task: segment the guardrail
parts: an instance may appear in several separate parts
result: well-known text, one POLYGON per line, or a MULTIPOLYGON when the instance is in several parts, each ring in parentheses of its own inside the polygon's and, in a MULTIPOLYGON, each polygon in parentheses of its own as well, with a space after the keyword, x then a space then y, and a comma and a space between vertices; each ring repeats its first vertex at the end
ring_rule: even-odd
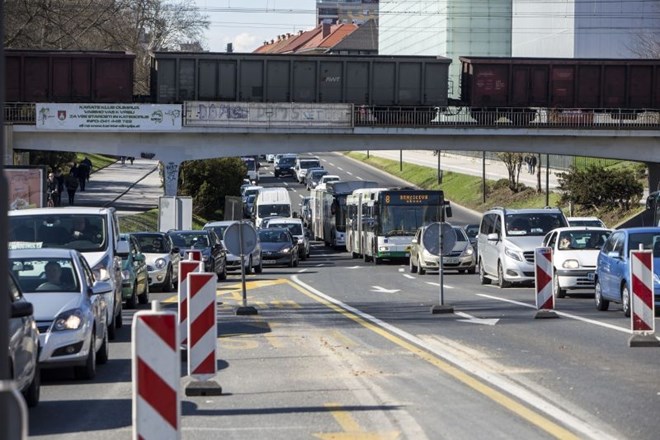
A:
MULTIPOLYGON (((656 130, 660 129, 660 109, 541 109, 500 108, 485 110, 479 110, 462 107, 449 108, 427 107, 413 107, 358 106, 354 106, 353 126, 410 127, 453 127, 508 128, 605 129, 615 129, 628 130, 649 129, 656 130)), ((36 124, 35 103, 6 103, 4 110, 5 122, 13 124, 36 124)), ((232 120, 232 126, 242 126, 240 120, 232 120)), ((266 128, 275 125, 266 123, 266 128)), ((244 126, 255 126, 252 122, 244 126)), ((270 104, 258 104, 263 107, 270 104)), ((275 103, 271 106, 283 105, 275 103)), ((270 114, 265 110, 264 115, 270 114)))

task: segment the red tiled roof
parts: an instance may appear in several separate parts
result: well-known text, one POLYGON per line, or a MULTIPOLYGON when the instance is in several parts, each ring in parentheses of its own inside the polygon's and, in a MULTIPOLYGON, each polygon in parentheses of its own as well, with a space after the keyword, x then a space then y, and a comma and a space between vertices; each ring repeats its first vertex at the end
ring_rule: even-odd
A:
POLYGON ((263 45, 256 49, 253 53, 284 53, 309 52, 318 49, 327 49, 331 48, 340 42, 347 36, 359 28, 354 24, 337 24, 330 26, 330 33, 324 37, 323 34, 323 24, 309 31, 304 32, 301 34, 263 45))

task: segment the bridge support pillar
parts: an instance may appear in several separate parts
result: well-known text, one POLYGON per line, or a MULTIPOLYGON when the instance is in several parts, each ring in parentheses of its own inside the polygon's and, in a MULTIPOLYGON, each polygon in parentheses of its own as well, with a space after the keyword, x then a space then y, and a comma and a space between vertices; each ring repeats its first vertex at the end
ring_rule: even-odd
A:
POLYGON ((168 161, 170 162, 163 162, 164 183, 165 191, 165 196, 177 196, 178 184, 178 179, 180 164, 180 162, 168 161))
POLYGON ((656 162, 647 162, 646 164, 648 168, 648 174, 649 192, 653 192, 660 189, 660 163, 656 162))

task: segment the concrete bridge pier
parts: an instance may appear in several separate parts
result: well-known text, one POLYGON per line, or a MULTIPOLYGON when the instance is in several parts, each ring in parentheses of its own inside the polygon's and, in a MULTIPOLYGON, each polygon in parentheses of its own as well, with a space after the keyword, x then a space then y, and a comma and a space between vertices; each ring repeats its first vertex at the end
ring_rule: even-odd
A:
POLYGON ((181 163, 180 161, 171 160, 165 161, 163 159, 164 187, 164 196, 177 196, 178 184, 178 179, 179 171, 181 163))
POLYGON ((660 189, 660 163, 656 162, 646 162, 648 169, 648 175, 649 191, 650 193, 660 189))

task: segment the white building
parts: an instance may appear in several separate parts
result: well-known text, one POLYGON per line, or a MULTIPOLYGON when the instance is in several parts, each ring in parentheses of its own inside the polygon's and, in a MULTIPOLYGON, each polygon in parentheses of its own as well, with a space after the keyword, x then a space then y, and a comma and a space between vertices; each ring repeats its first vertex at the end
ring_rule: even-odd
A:
POLYGON ((512 55, 523 57, 610 58, 639 58, 639 38, 653 38, 660 43, 660 0, 526 0, 513 0, 513 11, 512 55))
POLYGON ((449 93, 449 97, 458 97, 460 80, 460 56, 511 56, 511 32, 512 0, 381 0, 379 14, 379 55, 423 55, 451 57, 449 93))

